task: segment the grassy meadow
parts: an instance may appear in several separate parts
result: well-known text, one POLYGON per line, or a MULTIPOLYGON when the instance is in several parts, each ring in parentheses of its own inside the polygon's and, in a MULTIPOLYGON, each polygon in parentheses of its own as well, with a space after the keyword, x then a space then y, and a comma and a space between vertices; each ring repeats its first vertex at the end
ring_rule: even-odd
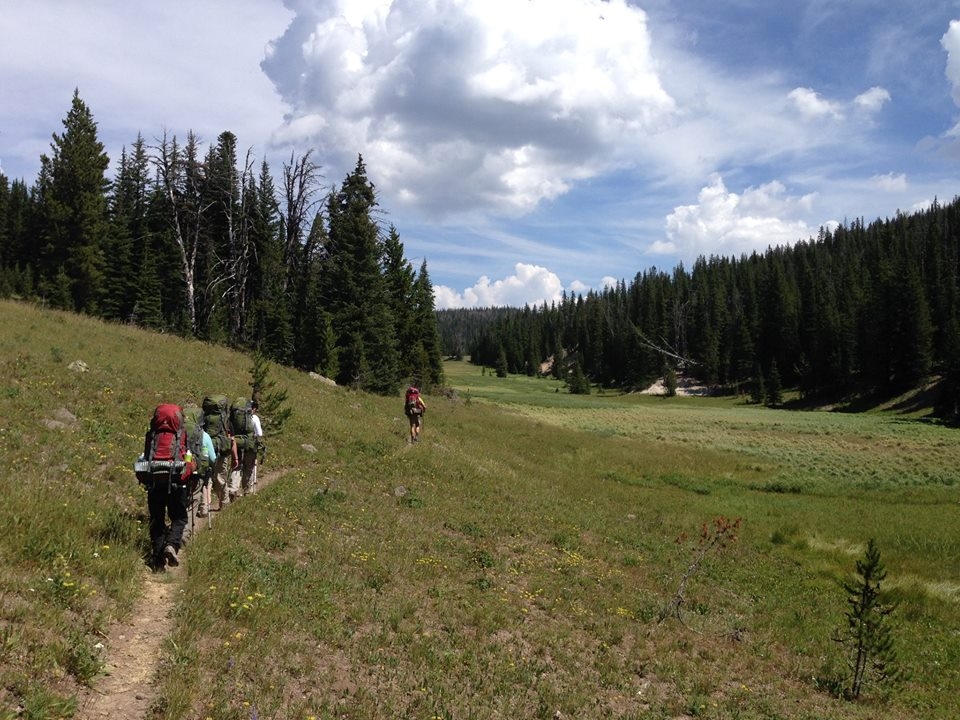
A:
MULTIPOLYGON (((153 718, 265 719, 402 718, 457 720, 498 718, 951 719, 960 716, 960 444, 955 431, 914 415, 780 412, 725 399, 566 394, 553 380, 497 377, 465 363, 449 362, 446 375, 452 393, 428 395, 422 443, 408 446, 401 397, 383 398, 335 388, 286 368, 271 366, 271 379, 287 389, 293 414, 282 436, 268 438, 267 484, 256 496, 231 507, 186 546, 187 575, 165 645, 153 718), (843 647, 832 640, 848 607, 841 587, 873 537, 889 572, 883 586, 900 603, 890 618, 902 680, 867 686, 859 702, 840 701, 830 692, 844 672, 843 647), (741 519, 736 541, 708 553, 689 576, 679 617, 659 618, 697 557, 699 534, 720 518, 741 519)), ((11 302, 0 302, 0 627, 0 718, 70 718, 79 686, 94 682, 104 666, 100 642, 112 620, 127 617, 147 574, 145 500, 130 469, 155 404, 200 399, 206 392, 247 393, 252 360, 225 349, 11 302)))

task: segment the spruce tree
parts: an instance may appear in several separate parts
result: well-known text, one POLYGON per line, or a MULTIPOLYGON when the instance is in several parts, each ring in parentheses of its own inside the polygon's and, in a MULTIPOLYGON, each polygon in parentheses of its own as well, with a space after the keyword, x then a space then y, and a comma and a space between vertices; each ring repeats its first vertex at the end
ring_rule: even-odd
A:
POLYGON ((850 700, 859 698, 865 685, 871 682, 879 684, 897 679, 896 656, 889 618, 896 606, 890 603, 884 603, 880 584, 886 577, 886 570, 875 542, 871 537, 868 543, 863 559, 856 561, 856 578, 842 582, 847 595, 846 627, 834 637, 847 648, 850 674, 846 695, 850 700))
POLYGON ((250 341, 254 347, 260 348, 271 358, 282 363, 289 363, 294 358, 294 344, 291 301, 286 289, 286 269, 283 263, 283 240, 274 184, 265 160, 261 166, 258 182, 248 191, 254 194, 251 211, 251 239, 256 253, 250 266, 250 341))
POLYGON ((360 157, 354 170, 346 177, 338 191, 330 196, 327 209, 329 227, 328 252, 321 277, 322 296, 326 300, 337 339, 339 383, 386 395, 397 393, 401 383, 394 321, 380 263, 382 253, 377 226, 372 215, 377 205, 374 187, 367 177, 365 165, 360 157))
POLYGON ((423 385, 428 388, 442 385, 444 380, 442 350, 435 307, 434 294, 427 267, 427 262, 424 258, 418 271, 412 292, 413 331, 415 335, 418 355, 415 365, 415 376, 420 378, 423 385))
MULTIPOLYGON (((90 313, 98 311, 102 297, 105 263, 103 241, 107 234, 107 192, 110 186, 105 174, 110 161, 97 134, 97 126, 89 109, 75 89, 70 110, 63 122, 64 133, 53 135, 50 156, 42 155, 39 189, 43 196, 42 238, 43 258, 42 273, 48 285, 67 279, 69 291, 68 308, 90 313)), ((58 303, 67 300, 61 295, 58 303)))
POLYGON ((126 147, 122 152, 117 173, 109 199, 110 230, 106 255, 110 261, 109 272, 105 275, 102 315, 108 318, 126 321, 133 319, 138 296, 138 287, 142 281, 141 272, 145 246, 149 241, 147 223, 147 196, 149 180, 149 162, 142 137, 138 137, 128 154, 126 147))
POLYGON ((394 322, 394 327, 398 345, 399 370, 402 376, 411 379, 418 374, 416 358, 418 341, 416 324, 417 320, 414 305, 414 272, 411 264, 404 256, 404 249, 396 227, 391 225, 382 248, 383 253, 382 264, 384 282, 394 322))

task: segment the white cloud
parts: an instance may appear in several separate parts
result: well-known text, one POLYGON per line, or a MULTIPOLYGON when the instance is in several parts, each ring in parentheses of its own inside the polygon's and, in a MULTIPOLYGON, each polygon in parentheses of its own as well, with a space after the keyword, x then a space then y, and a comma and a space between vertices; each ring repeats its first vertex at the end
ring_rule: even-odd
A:
POLYGON ((954 103, 960 106, 960 20, 952 20, 947 31, 941 38, 941 45, 947 52, 946 76, 952 87, 952 96, 954 103))
POLYGON ((885 89, 879 86, 875 86, 854 98, 854 105, 860 109, 868 113, 874 113, 880 110, 885 104, 891 100, 890 93, 885 89))
POLYGON ((664 91, 652 56, 646 14, 623 0, 464 0, 426 3, 420 0, 328 0, 322 3, 288 2, 297 14, 285 33, 273 42, 262 66, 291 110, 279 141, 316 146, 334 173, 348 170, 360 152, 393 198, 441 213, 490 206, 503 214, 520 213, 567 192, 572 182, 592 177, 621 162, 638 138, 667 124, 676 110, 674 100, 664 91))
POLYGON ((561 301, 563 290, 562 283, 556 274, 544 267, 517 262, 515 266, 515 274, 493 282, 486 276, 481 277, 474 286, 466 289, 462 293, 442 285, 434 285, 434 296, 437 309, 444 309, 464 307, 522 307, 526 305, 536 306, 561 301))
POLYGON ((884 105, 891 100, 891 95, 884 87, 874 86, 854 97, 852 101, 846 102, 826 99, 811 88, 803 87, 794 88, 788 95, 788 100, 804 119, 808 120, 829 119, 839 121, 845 119, 845 109, 852 108, 862 113, 873 114, 881 110, 884 105))
POLYGON ((757 187, 749 187, 740 195, 728 191, 721 176, 714 174, 711 184, 700 189, 697 204, 678 207, 666 219, 667 240, 653 243, 646 251, 651 254, 678 254, 682 257, 690 259, 703 255, 734 255, 764 250, 768 247, 793 244, 812 235, 810 227, 798 217, 810 211, 815 195, 785 196, 785 186, 776 181, 757 187))
POLYGON ((574 280, 569 286, 569 290, 575 295, 584 295, 588 293, 591 289, 591 287, 585 283, 579 280, 574 280))
POLYGON ((871 178, 871 183, 878 189, 888 192, 902 192, 906 190, 908 185, 906 175, 902 173, 896 174, 891 172, 883 175, 876 175, 871 178))
POLYGON ((840 104, 826 100, 813 90, 809 88, 799 87, 789 93, 788 98, 801 115, 808 119, 817 119, 826 117, 836 119, 842 118, 840 104))

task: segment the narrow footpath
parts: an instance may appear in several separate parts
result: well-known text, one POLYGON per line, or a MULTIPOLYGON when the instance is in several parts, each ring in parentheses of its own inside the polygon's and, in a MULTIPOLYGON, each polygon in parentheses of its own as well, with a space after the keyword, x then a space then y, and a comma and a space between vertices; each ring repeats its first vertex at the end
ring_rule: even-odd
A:
MULTIPOLYGON (((185 581, 189 559, 190 537, 208 529, 207 519, 193 517, 199 498, 198 493, 194 498, 184 546, 180 554, 180 565, 155 574, 145 565, 143 571, 143 592, 131 612, 129 620, 112 624, 104 644, 106 651, 104 673, 79 694, 76 720, 99 720, 105 718, 132 720, 146 718, 156 699, 157 690, 156 681, 165 637, 157 633, 157 628, 169 628, 178 596, 185 581)), ((258 469, 258 492, 279 476, 279 472, 261 474, 258 469)), ((213 529, 220 513, 214 510, 212 521, 213 529)))

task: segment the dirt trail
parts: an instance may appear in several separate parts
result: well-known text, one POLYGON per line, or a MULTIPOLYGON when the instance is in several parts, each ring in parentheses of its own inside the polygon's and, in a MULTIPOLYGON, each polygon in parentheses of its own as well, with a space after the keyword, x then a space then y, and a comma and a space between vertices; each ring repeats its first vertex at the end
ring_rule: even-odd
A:
MULTIPOLYGON (((188 524, 184 547, 180 555, 180 565, 161 573, 154 573, 144 566, 143 593, 134 606, 129 620, 112 624, 105 643, 106 651, 104 674, 79 694, 76 720, 98 720, 102 718, 114 718, 129 720, 146 717, 156 698, 156 679, 161 657, 162 645, 166 638, 163 633, 172 626, 172 615, 180 589, 185 581, 189 554, 189 542, 191 535, 207 530, 207 519, 191 518, 188 524)), ((257 492, 279 476, 280 472, 262 473, 258 472, 257 492)), ((216 528, 216 517, 220 514, 215 511, 211 527, 216 528)), ((194 510, 199 499, 194 497, 194 510)))

